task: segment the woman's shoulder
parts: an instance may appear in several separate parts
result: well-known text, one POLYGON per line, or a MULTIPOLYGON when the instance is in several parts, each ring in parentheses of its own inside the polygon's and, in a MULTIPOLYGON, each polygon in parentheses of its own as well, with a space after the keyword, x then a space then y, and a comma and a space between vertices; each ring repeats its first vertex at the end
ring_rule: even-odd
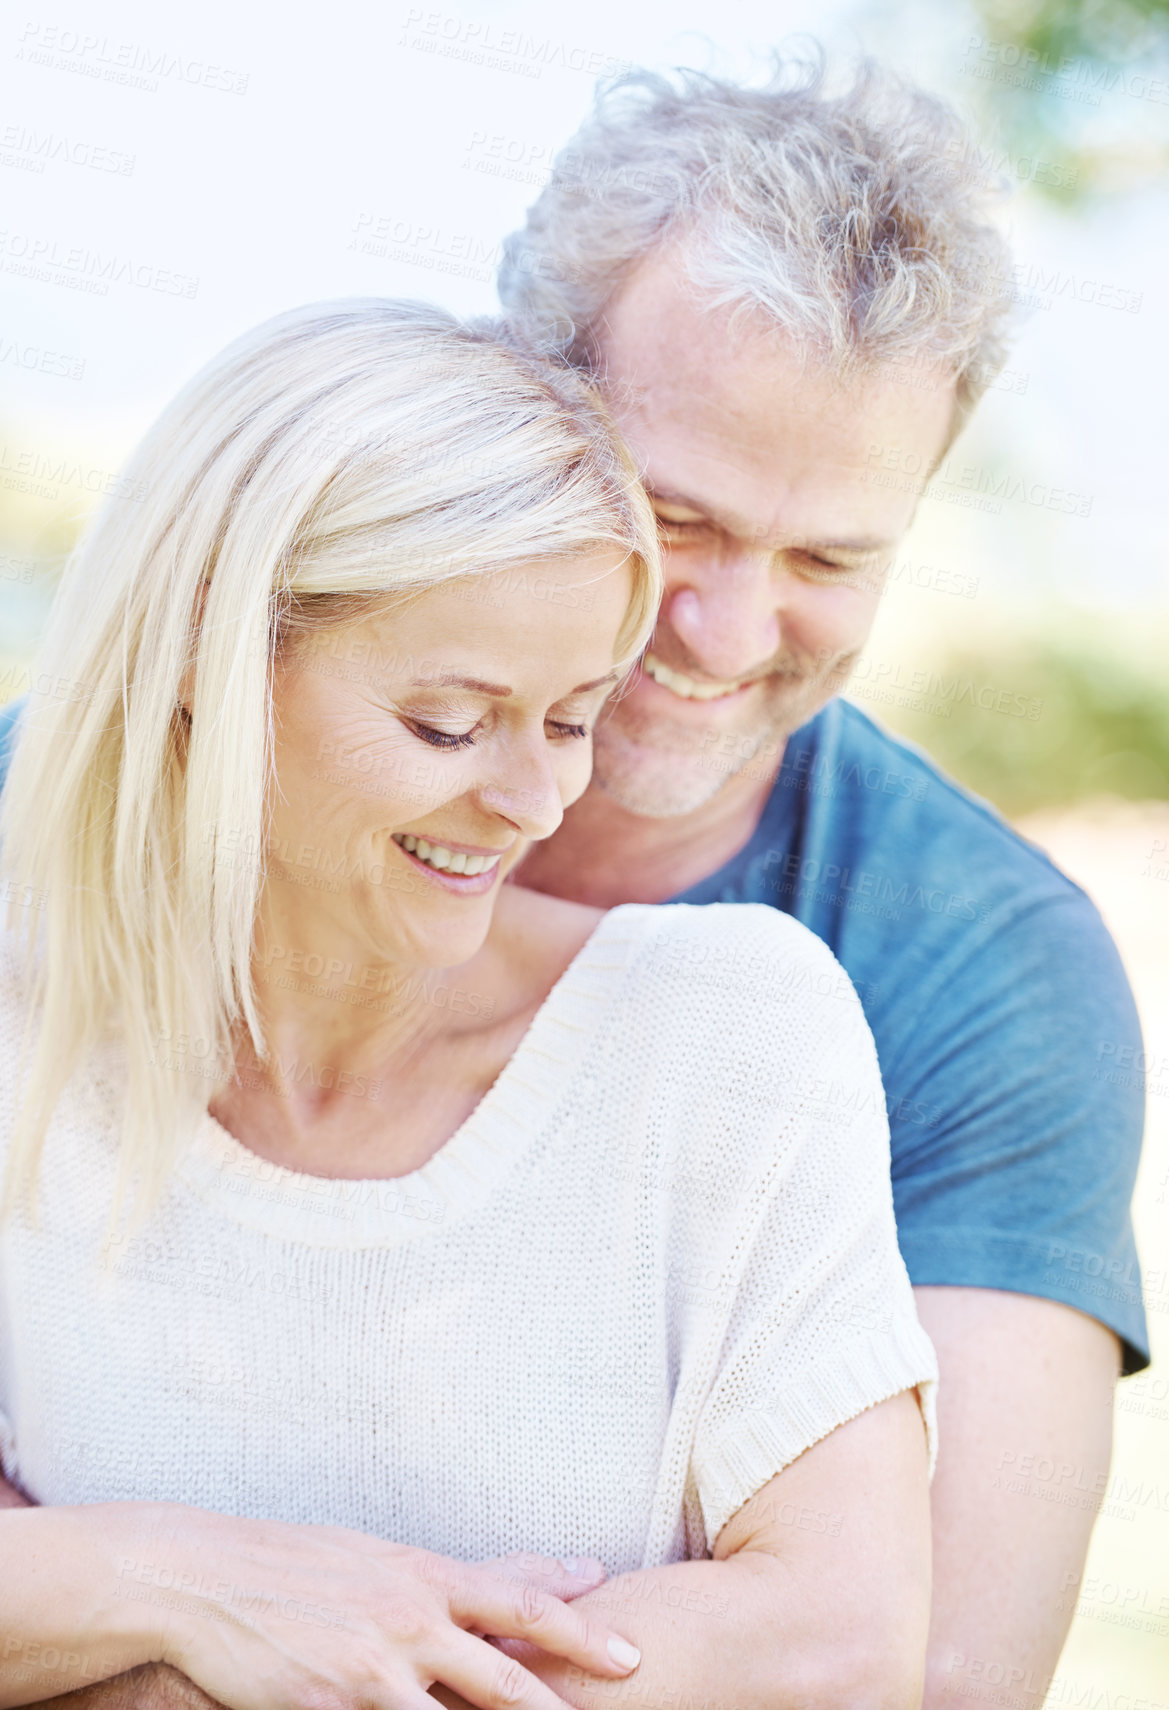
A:
POLYGON ((607 929, 626 943, 614 958, 624 969, 605 1039, 605 1076, 647 1102, 637 1108, 673 1113, 655 1132, 675 1134, 681 1168, 698 1174, 733 1155, 737 1168, 750 1170, 756 1160, 766 1175, 780 1158, 786 1169, 820 1143, 826 1123, 838 1148, 856 1144, 879 1157, 886 1114, 875 1044, 855 988, 828 946, 801 923, 765 904, 623 905, 606 916, 607 929))
POLYGON ((650 967, 680 973, 679 992, 716 985, 778 1003, 838 998, 859 1002, 850 978, 827 944, 798 920, 764 903, 718 903, 702 904, 626 905, 612 912, 614 916, 644 914, 645 957, 650 967))
POLYGON ((834 1061, 857 1052, 865 1060, 875 1049, 860 1001, 847 973, 825 942, 792 917, 761 903, 621 905, 606 916, 605 931, 628 942, 622 1009, 637 1011, 639 1029, 650 1027, 665 1044, 663 1053, 679 1066, 703 1061, 715 1071, 724 1059, 740 1065, 751 1056, 764 1076, 800 1057, 807 1068, 830 1056, 834 1061))

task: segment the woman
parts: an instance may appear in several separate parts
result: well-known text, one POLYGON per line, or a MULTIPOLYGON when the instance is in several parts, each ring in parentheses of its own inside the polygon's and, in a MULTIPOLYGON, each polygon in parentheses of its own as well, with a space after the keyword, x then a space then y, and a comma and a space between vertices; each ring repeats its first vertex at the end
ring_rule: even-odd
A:
POLYGON ((935 1368, 895 1245, 881 1082, 859 1004, 822 943, 767 908, 621 907, 605 915, 502 882, 587 785, 590 730, 649 638, 659 586, 653 519, 635 473, 584 384, 418 304, 354 302, 295 311, 241 340, 198 377, 145 438, 118 503, 101 518, 63 585, 37 679, 56 689, 28 709, 4 799, 5 861, 18 906, 5 947, 0 1009, 7 1173, 0 1260, 0 1435, 4 1473, 39 1505, 0 1514, 0 1706, 40 1700, 146 1662, 168 1663, 235 1710, 370 1703, 560 1704, 604 1680, 643 1697, 686 1688, 745 1704, 796 1665, 842 1701, 862 1677, 899 1704, 917 1690, 928 1597, 927 1450, 935 1368), (482 1563, 532 1550, 601 1560, 543 1594, 482 1563))

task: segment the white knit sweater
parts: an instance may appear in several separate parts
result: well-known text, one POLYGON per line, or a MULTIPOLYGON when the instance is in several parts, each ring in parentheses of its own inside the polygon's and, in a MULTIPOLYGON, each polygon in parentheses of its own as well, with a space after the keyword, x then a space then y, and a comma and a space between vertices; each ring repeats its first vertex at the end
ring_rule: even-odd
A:
MULTIPOLYGON (((934 1351, 918 1322, 894 1230, 885 1106, 872 1039, 853 989, 826 946, 786 915, 755 905, 620 906, 605 916, 542 1006, 516 1053, 471 1117, 423 1168, 395 1180, 336 1180, 269 1165, 206 1116, 149 1230, 103 1276, 96 1261, 113 1178, 118 1075, 112 1051, 75 1076, 49 1131, 39 1233, 17 1218, 0 1238, 0 1457, 5 1473, 46 1504, 156 1498, 242 1515, 345 1525, 468 1560, 522 1550, 600 1556, 612 1573, 705 1555, 725 1522, 752 1493, 833 1428, 900 1390, 919 1384, 933 1452, 934 1351)), ((0 1155, 5 1152, 23 1004, 9 955, 0 960, 0 1155)), ((829 1509, 806 1523, 832 1529, 829 1509)))

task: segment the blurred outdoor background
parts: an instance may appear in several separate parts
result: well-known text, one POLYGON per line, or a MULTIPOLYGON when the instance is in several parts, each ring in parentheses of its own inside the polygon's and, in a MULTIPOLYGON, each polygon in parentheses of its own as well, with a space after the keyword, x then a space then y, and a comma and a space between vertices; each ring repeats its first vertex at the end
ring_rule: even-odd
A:
MULTIPOLYGON (((1169 303, 1169 0, 721 0, 595 0, 579 8, 533 0, 329 5, 301 15, 213 0, 156 10, 129 0, 25 0, 0 27, 0 702, 22 695, 57 570, 86 515, 139 433, 182 381, 233 336, 274 312, 312 299, 365 293, 433 297, 462 312, 490 309, 500 238, 514 228, 588 104, 595 79, 632 63, 761 76, 766 50, 810 29, 837 55, 876 52, 949 97, 977 122, 987 158, 1012 190, 1004 215, 1015 239, 1018 335, 1007 369, 927 490, 851 692, 863 707, 911 737, 1044 847, 1095 897, 1122 948, 1144 1017, 1150 1137, 1136 1207, 1156 1363, 1120 1390, 1113 1478, 1050 1705, 1169 1705, 1169 585, 1165 579, 1166 333, 1169 303)), ((987 1679, 963 1694, 1037 1710, 1033 1696, 987 1679)))

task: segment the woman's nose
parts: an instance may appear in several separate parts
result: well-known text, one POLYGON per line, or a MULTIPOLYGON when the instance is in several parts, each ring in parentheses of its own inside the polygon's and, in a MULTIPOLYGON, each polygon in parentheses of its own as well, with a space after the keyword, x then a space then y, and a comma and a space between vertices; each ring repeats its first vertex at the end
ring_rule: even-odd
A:
POLYGON ((557 775, 547 745, 547 741, 542 732, 534 740, 508 745, 506 754, 493 769, 492 778, 479 790, 480 800, 488 810, 510 821, 525 838, 535 841, 550 837, 563 820, 563 807, 557 775))

